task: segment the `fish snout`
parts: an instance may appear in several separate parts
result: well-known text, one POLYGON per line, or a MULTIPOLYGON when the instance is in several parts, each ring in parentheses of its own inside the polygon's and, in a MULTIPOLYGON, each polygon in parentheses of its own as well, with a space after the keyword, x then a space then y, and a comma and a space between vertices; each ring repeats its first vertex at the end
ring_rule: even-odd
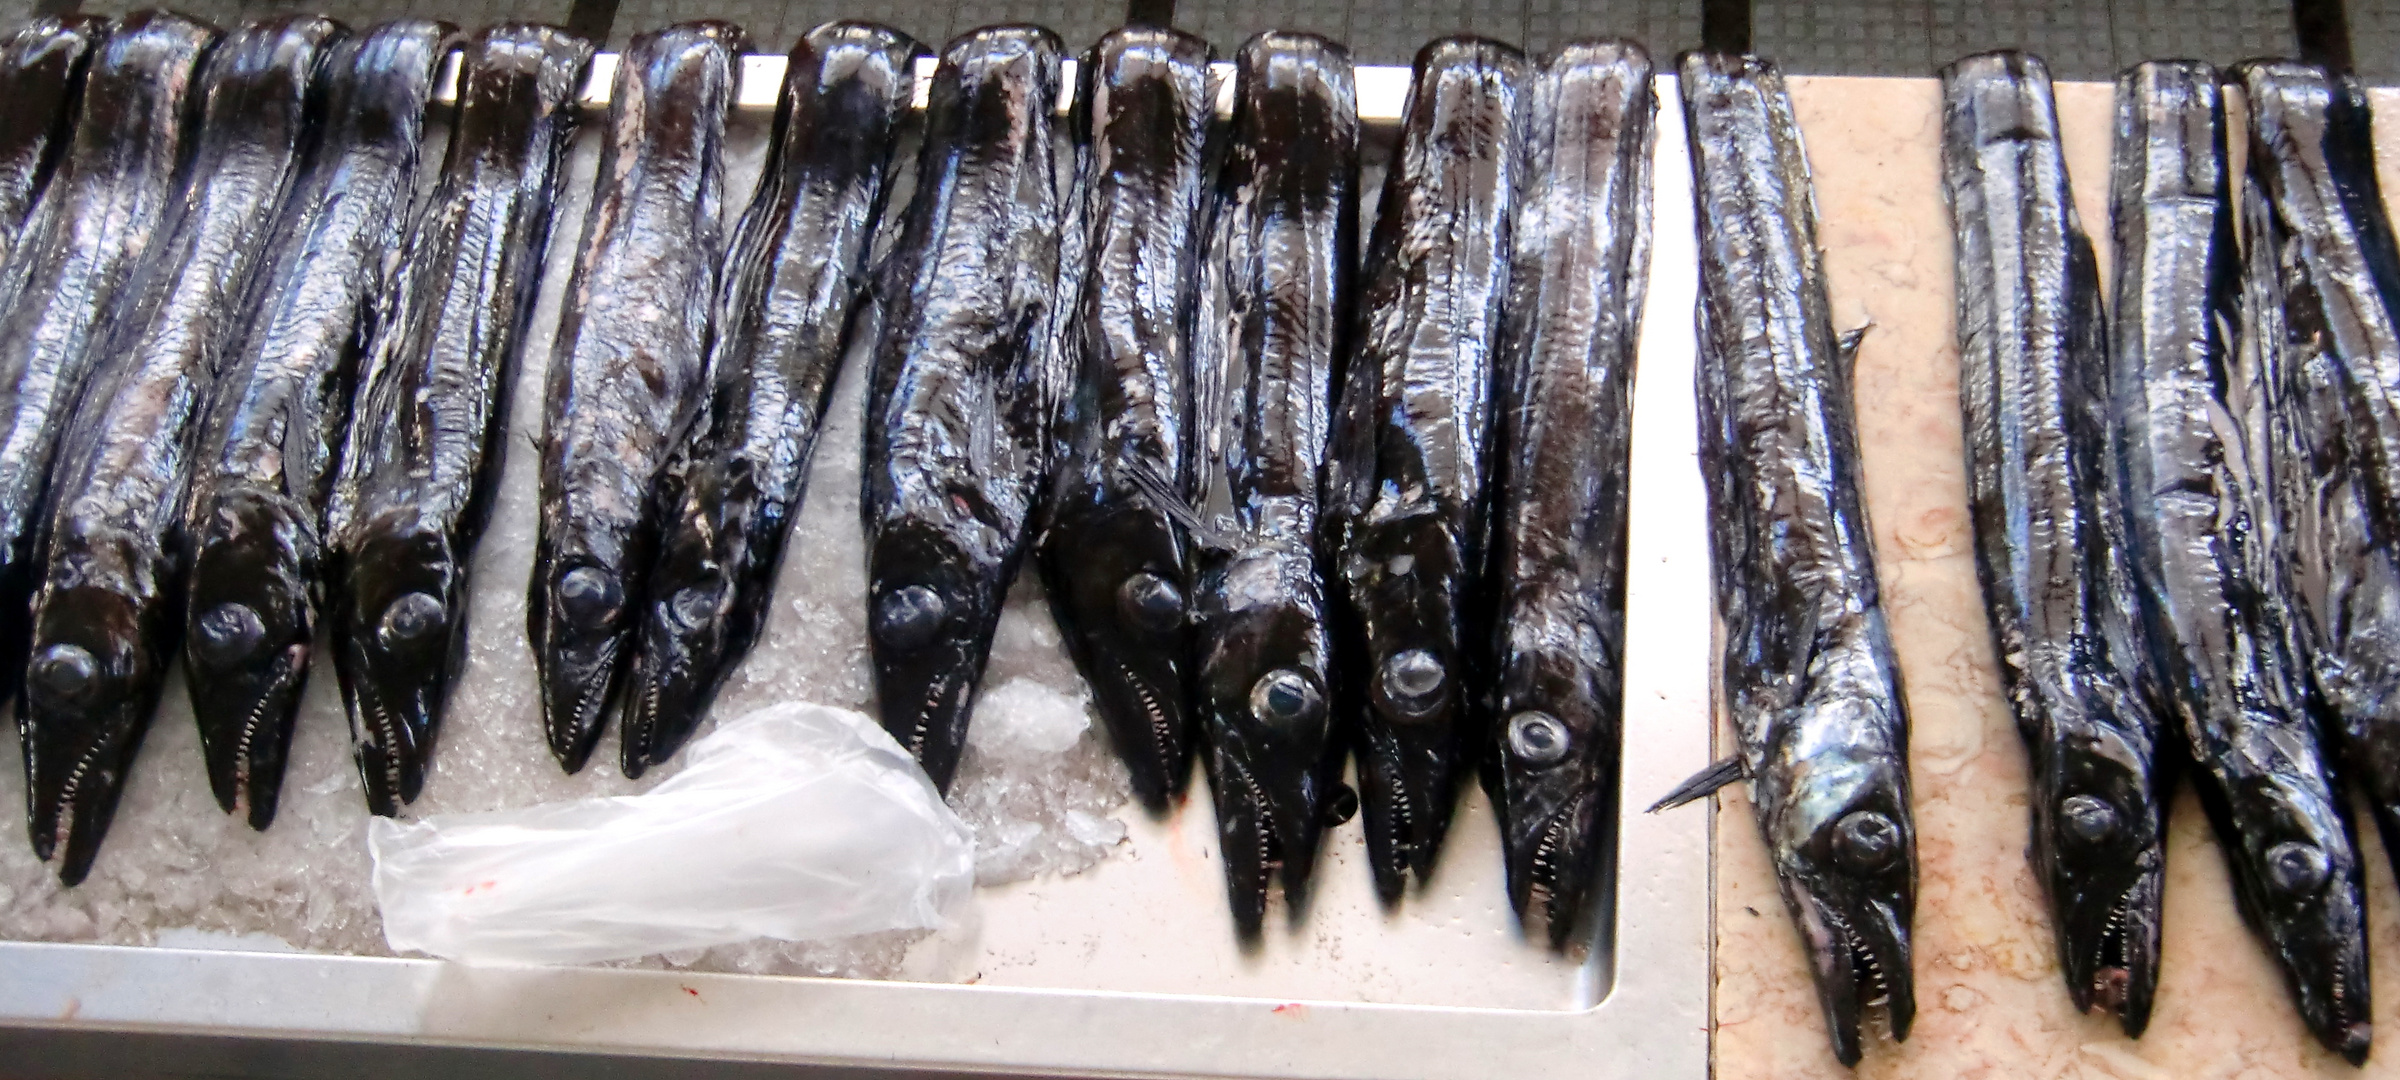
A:
POLYGON ((622 669, 618 661, 623 645, 627 590, 621 574, 611 568, 589 564, 570 566, 537 577, 537 587, 529 605, 547 741, 555 757, 568 774, 578 772, 588 760, 603 730, 606 708, 622 669))

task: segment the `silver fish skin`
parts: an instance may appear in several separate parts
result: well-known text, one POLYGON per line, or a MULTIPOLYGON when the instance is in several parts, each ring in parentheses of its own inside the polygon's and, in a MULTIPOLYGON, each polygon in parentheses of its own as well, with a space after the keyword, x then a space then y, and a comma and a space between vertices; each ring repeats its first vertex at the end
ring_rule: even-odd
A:
POLYGON ((1057 345, 1058 281, 1076 279, 1061 235, 1072 235, 1073 169, 1055 121, 1064 47, 1048 29, 1014 24, 972 31, 946 45, 934 80, 913 196, 878 290, 878 320, 866 405, 861 510, 868 551, 868 625, 881 721, 945 791, 953 777, 1003 601, 1031 537, 1055 442, 1062 348, 1057 345))
POLYGON ((2260 524, 2247 551, 2262 593, 2250 602, 2280 612, 2308 693, 2272 727, 2251 723, 2208 739, 2203 746, 2238 769, 2216 801, 2244 915, 2265 935, 2309 1027, 2326 1047, 2361 1065, 2370 1049, 2372 1015, 2361 862, 2349 809, 2334 783, 2345 778, 2365 796, 2389 838, 2400 838, 2400 603, 2400 503, 2393 500, 2400 428, 2400 337, 2390 305, 2400 287, 2400 263, 2376 181, 2367 104, 2357 84, 2312 65, 2256 61, 2234 69, 2249 102, 2249 176, 2241 201, 2246 244, 2240 341, 2230 397, 2246 433, 2260 524))
POLYGON ((107 34, 108 21, 91 15, 44 15, 20 25, 0 43, 0 100, 10 103, 0 115, 0 267, 4 267, 28 223, 28 215, 43 187, 54 172, 71 137, 77 101, 91 57, 107 34))
POLYGON ((94 374, 63 435, 41 547, 43 579, 32 606, 33 632, 19 719, 25 740, 35 852, 46 860, 57 853, 61 881, 78 884, 92 865, 161 692, 181 629, 182 575, 190 559, 181 517, 191 470, 191 429, 214 377, 260 253, 268 246, 305 146, 310 88, 327 47, 348 34, 339 24, 317 17, 294 16, 251 23, 229 34, 203 64, 199 86, 199 126, 185 184, 160 243, 147 251, 113 318, 94 374))
POLYGON ((1590 909, 1594 884, 1614 858, 1620 784, 1628 494, 1632 392, 1650 256, 1655 129, 1654 61, 1637 43, 1606 40, 1568 44, 1545 60, 1531 82, 1524 132, 1524 191, 1513 222, 1514 249, 1496 370, 1489 583, 1488 700, 1471 703, 1496 720, 1470 737, 1500 822, 1508 899, 1529 929, 1538 915, 1554 946, 1565 943, 1590 909))
POLYGON ((1862 500, 1850 349, 1832 330, 1805 151, 1780 72, 1767 60, 1719 53, 1691 53, 1679 62, 1700 230, 1698 397, 1718 612, 1723 627, 1722 688, 1772 862, 1811 962, 1835 1055, 1847 1065, 1859 1061, 1861 1015, 1881 1001, 1894 1039, 1905 1039, 1915 1013, 1910 947, 1917 877, 1907 753, 1908 713, 1879 592, 1872 538, 1862 500))
POLYGON ((116 24, 93 51, 65 154, 27 220, 23 236, 0 270, 0 701, 14 696, 25 667, 30 599, 41 577, 35 541, 46 515, 51 468, 61 434, 101 351, 96 343, 137 265, 166 223, 197 128, 195 98, 198 67, 219 34, 209 25, 166 13, 135 13, 116 24))
POLYGON ((719 689, 762 631, 792 523, 802 507, 812 455, 847 350, 869 319, 854 318, 869 283, 868 265, 887 201, 905 166, 902 148, 915 129, 910 103, 919 44, 897 31, 869 23, 835 21, 805 34, 790 52, 772 144, 775 149, 726 257, 709 394, 703 416, 677 444, 658 482, 666 517, 646 601, 639 609, 639 640, 623 719, 624 768, 634 774, 672 755, 698 726, 719 689))
POLYGON ((1484 728, 1482 679, 1469 662, 1486 613, 1476 609, 1489 522, 1494 360, 1510 272, 1512 215, 1522 186, 1529 64, 1513 47, 1478 38, 1448 37, 1431 42, 1417 53, 1396 157, 1389 169, 1370 246, 1326 473, 1326 531, 1333 558, 1340 649, 1357 669, 1341 708, 1352 725, 1370 868, 1383 901, 1397 902, 1412 871, 1420 881, 1430 876, 1453 811, 1475 733, 1484 728))
POLYGON ((184 601, 183 664, 213 794, 226 812, 242 811, 257 830, 272 823, 323 598, 324 520, 360 357, 374 327, 374 300, 390 286, 417 180, 423 120, 437 68, 456 31, 444 23, 398 19, 329 49, 310 112, 318 131, 236 325, 206 410, 196 425, 192 490, 183 528, 193 556, 184 601))
POLYGON ((2031 858, 2049 896, 2061 965, 2077 1008, 2115 1011, 2129 1036, 2142 1033, 2155 994, 2163 893, 2165 796, 2156 761, 2161 719, 2129 569, 2109 419, 2110 369, 2097 260, 2075 212, 2047 67, 2023 52, 1972 55, 1942 69, 1944 190, 1956 240, 1956 301, 1966 473, 1979 574, 2010 704, 2031 759, 2031 858))
POLYGON ((1190 339, 1208 202, 1215 99, 1208 69, 1213 51, 1201 38, 1162 28, 1127 27, 1104 36, 1089 57, 1084 230, 1066 241, 1083 247, 1086 267, 1062 331, 1075 379, 1065 402, 1063 447, 1035 558, 1053 614, 1141 800, 1161 813, 1182 793, 1190 772, 1193 720, 1188 691, 1190 540, 1178 515, 1192 407, 1190 339))
POLYGON ((1355 250, 1357 166, 1356 92, 1351 58, 1343 47, 1312 34, 1268 32, 1247 40, 1237 57, 1236 109, 1217 192, 1193 347, 1192 502, 1212 541, 1195 552, 1194 701, 1201 719, 1236 932, 1254 938, 1263 924, 1271 876, 1279 867, 1286 900, 1294 914, 1305 911, 1309 880, 1324 830, 1338 812, 1344 751, 1331 715, 1336 675, 1329 594, 1330 548, 1320 534, 1323 487, 1355 250))
MULTIPOLYGON (((527 605, 527 626, 541 689, 544 730, 552 752, 566 772, 580 771, 596 743, 628 661, 662 522, 654 486, 672 447, 705 403, 720 253, 724 126, 736 87, 747 36, 731 23, 693 21, 635 36, 617 70, 595 188, 547 376, 538 537, 527 605)), ((650 759, 646 739, 625 743, 627 775, 639 775, 650 759)))
POLYGON ((395 285, 380 306, 351 411, 375 421, 351 425, 327 514, 329 627, 367 804, 373 813, 391 815, 421 792, 451 684, 466 653, 467 572, 488 516, 505 446, 508 398, 542 271, 577 98, 594 54, 591 42, 553 27, 509 22, 472 35, 460 63, 460 100, 438 186, 412 219, 395 285))

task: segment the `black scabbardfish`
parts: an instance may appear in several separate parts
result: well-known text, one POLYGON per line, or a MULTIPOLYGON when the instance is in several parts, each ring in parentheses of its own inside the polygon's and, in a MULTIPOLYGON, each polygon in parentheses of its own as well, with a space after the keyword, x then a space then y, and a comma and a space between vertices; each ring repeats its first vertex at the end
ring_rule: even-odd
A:
MULTIPOLYGON (((527 630, 538 672, 545 732, 552 752, 568 773, 582 768, 601 732, 606 708, 621 678, 662 522, 653 485, 676 438, 689 426, 704 398, 719 260, 725 118, 737 88, 745 36, 731 24, 693 21, 636 36, 617 70, 595 188, 548 372, 540 488, 540 525, 527 605, 527 630)), ((628 776, 638 775, 652 759, 647 731, 624 743, 623 763, 628 776)))
POLYGON ((1551 942, 1565 942, 1584 911, 1590 886, 1613 857, 1619 797, 1632 387, 1649 264, 1655 107, 1652 57, 1630 41, 1567 44, 1545 61, 1532 83, 1525 127, 1525 190, 1514 220, 1513 257, 1496 372, 1490 556, 1489 701, 1472 703, 1504 721, 1475 733, 1478 760, 1501 822, 1508 897, 1523 921, 1539 897, 1551 942))
POLYGON ((1065 241, 1086 246, 1086 272, 1065 332, 1075 382, 1066 402, 1066 445, 1036 556, 1053 613, 1141 799, 1156 812, 1180 794, 1190 771, 1192 723, 1187 697, 1189 541, 1179 520, 1192 402, 1189 346, 1209 177, 1208 143, 1214 121, 1207 42, 1173 30, 1135 27, 1116 30, 1096 44, 1086 68, 1090 130, 1084 196, 1088 232, 1065 241))
POLYGON ((44 860, 59 853, 61 881, 77 884, 91 867, 164 684, 181 626, 182 574, 188 559, 181 517, 191 468, 190 430, 237 319, 241 298, 273 230, 304 147, 310 86, 326 48, 347 33, 328 19, 297 16, 252 23, 232 33, 205 61, 199 86, 201 115, 182 197, 172 208, 164 236, 144 257, 113 319, 93 376, 63 435, 40 545, 44 578, 32 607, 33 630, 20 723, 25 737, 34 848, 44 860))
POLYGON ((2312 65, 2262 61, 2237 68, 2250 114, 2248 173, 2241 209, 2247 256, 2239 343, 2229 403, 2247 440, 2257 529, 2243 538, 2258 594, 2235 603, 2280 612, 2297 669, 2314 676, 2305 708, 2262 717, 2236 713, 2222 728, 2194 733, 2203 774, 2224 787, 2211 801, 2233 864, 2241 909, 2272 945, 2308 1026, 2328 1048, 2362 1064, 2372 1037, 2362 870, 2348 807, 2332 784, 2343 775, 2365 795, 2389 839, 2400 839, 2400 548, 2400 472, 2400 336, 2390 304, 2400 297, 2400 262, 2376 181, 2367 104, 2355 83, 2312 65), (2343 752, 2342 767, 2328 771, 2324 753, 2343 752))
POLYGON ((1512 216, 1522 182, 1527 62, 1515 48, 1474 37, 1450 37, 1427 44, 1416 56, 1398 144, 1379 205, 1326 469, 1326 531, 1340 604, 1338 648, 1358 676, 1342 689, 1354 739, 1370 869, 1384 901, 1398 900, 1409 872, 1428 877, 1451 818, 1470 743, 1484 726, 1479 672, 1468 662, 1485 613, 1475 610, 1488 528, 1494 355, 1510 273, 1512 216))
POLYGON ((1006 592, 1022 557, 1050 451, 1058 378, 1049 369, 1064 352, 1051 342, 1067 191, 1054 122, 1063 47, 1053 33, 1036 27, 1008 26, 973 31, 947 45, 934 81, 915 193, 878 294, 882 323, 870 374, 863 446, 862 518, 867 540, 869 631, 882 722, 944 790, 952 778, 1006 592))
POLYGON ((497 485, 509 394, 546 251, 575 100, 593 55, 590 42, 547 25, 501 24, 475 34, 461 59, 459 105, 439 186, 414 219, 392 291, 380 307, 351 412, 361 418, 348 433, 327 518, 329 601, 333 646, 370 811, 389 816, 420 793, 450 685, 465 656, 466 575, 497 485))
POLYGON ((387 288, 416 186, 424 112, 452 27, 424 20, 399 20, 329 51, 311 118, 321 128, 266 252, 197 431, 190 499, 184 527, 193 562, 186 594, 183 660, 212 791, 225 811, 245 810, 254 829, 271 824, 322 599, 323 523, 361 351, 373 331, 374 298, 387 288))
POLYGON ((1196 553, 1194 700, 1209 747, 1208 763, 1233 914, 1243 936, 1256 936, 1263 922, 1271 875, 1280 865, 1287 902, 1302 911, 1322 833, 1337 804, 1342 755, 1330 708, 1335 676, 1325 575, 1330 555, 1319 537, 1322 485, 1348 305, 1356 228, 1357 128, 1354 74, 1347 50, 1315 35, 1269 32, 1247 40, 1238 55, 1235 115, 1218 189, 1193 341, 1192 500, 1210 540, 1196 553))
POLYGON ((804 497, 812 454, 852 332, 852 313, 867 284, 868 261, 908 129, 918 43, 894 30, 866 23, 836 22, 802 36, 789 55, 768 162, 726 258, 709 396, 703 417, 675 447, 660 481, 666 516, 646 602, 637 608, 640 640, 624 717, 624 767, 630 775, 670 756, 694 731, 726 677, 754 643, 767 619, 777 568, 804 497))
POLYGON ((1780 72, 1766 60, 1718 53, 1692 53, 1680 62, 1700 235, 1698 398, 1718 613, 1723 625, 1722 689, 1771 859, 1809 955, 1835 1054, 1847 1065, 1860 1059, 1862 1014, 1885 1005, 1894 1039, 1905 1039, 1915 1015, 1910 941, 1917 877, 1907 758, 1907 717, 1899 673, 1880 599, 1870 530, 1861 497, 1851 364, 1855 341, 1837 342, 1831 323, 1805 153, 1780 72))
POLYGON ((107 22, 91 15, 40 15, 15 30, 0 46, 0 100, 9 104, 0 114, 0 265, 4 265, 27 224, 28 213, 59 160, 70 137, 75 107, 91 54, 105 35, 107 22))
POLYGON ((0 270, 0 700, 13 696, 24 670, 29 601, 41 574, 34 541, 44 519, 51 467, 61 433, 100 352, 95 343, 135 267, 167 218, 193 135, 193 95, 198 65, 218 34, 212 27, 165 13, 137 13, 119 22, 95 50, 76 109, 73 134, 56 173, 40 195, 20 241, 0 270))
POLYGON ((2010 702, 2030 757, 2031 858, 2048 892, 2062 969, 2077 1007, 2114 1010, 2131 1036, 2145 1028, 2156 986, 2163 891, 2165 794, 2156 763, 2161 718, 2129 570, 2109 424, 2108 336, 2096 258, 2074 210, 2047 68, 2034 56, 2003 51, 1968 57, 1943 69, 1943 176, 1956 239, 1956 298, 1968 488, 1980 577, 2010 702))

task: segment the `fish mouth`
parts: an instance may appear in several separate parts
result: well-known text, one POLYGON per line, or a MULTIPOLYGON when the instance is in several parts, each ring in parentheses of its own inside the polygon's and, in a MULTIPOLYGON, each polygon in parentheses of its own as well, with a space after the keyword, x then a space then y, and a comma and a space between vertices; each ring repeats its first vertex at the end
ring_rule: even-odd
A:
POLYGON ((276 813, 298 700, 305 683, 309 646, 296 642, 271 654, 264 671, 213 672, 188 658, 186 667, 212 792, 224 812, 244 812, 253 830, 267 830, 276 813))
POLYGON ((125 780, 147 728, 150 710, 144 703, 119 699, 90 709, 60 708, 40 702, 41 693, 29 691, 24 705, 29 796, 29 833, 36 856, 47 863, 57 856, 57 875, 64 886, 73 887, 87 879, 125 787, 125 780), (45 737, 49 732, 70 737, 73 741, 45 737))
POLYGON ((1453 721, 1448 717, 1393 723, 1373 707, 1364 712, 1358 761, 1369 858, 1379 896, 1387 903, 1397 901, 1405 891, 1407 875, 1413 872, 1420 882, 1430 877, 1449 824, 1459 784, 1452 744, 1453 721))
POLYGON ((930 652, 911 652, 895 657, 882 647, 872 647, 881 720, 886 729, 919 763, 939 791, 947 794, 963 751, 973 692, 987 654, 969 647, 968 642, 954 642, 930 652))
POLYGON ((1101 709, 1118 747, 1141 747, 1142 753, 1123 753, 1137 797, 1153 812, 1164 812, 1181 793, 1189 773, 1190 737, 1179 694, 1169 695, 1121 659, 1115 662, 1116 685, 1104 691, 1095 683, 1095 699, 1115 698, 1114 704, 1101 709))
POLYGON ((1894 1041, 1905 1041, 1915 1015, 1910 949, 1902 932, 1880 911, 1864 911, 1845 917, 1839 905, 1794 882, 1787 891, 1807 945, 1834 1053, 1845 1066, 1855 1066, 1862 1057, 1861 1029, 1865 1021, 1878 1012, 1884 1016, 1894 1041))
POLYGON ((1605 793, 1589 788, 1576 792, 1550 812, 1531 819, 1536 823, 1521 831, 1512 822, 1504 822, 1504 854, 1508 894, 1514 911, 1529 933, 1535 932, 1536 915, 1552 948, 1563 948, 1575 929, 1608 844, 1597 811, 1605 793))
POLYGON ((2144 868, 2105 908, 2083 904, 2079 910, 2062 910, 2057 916, 2069 992, 2079 1011, 2090 1012, 2097 1006, 2117 1015, 2128 1037, 2139 1037, 2146 1028, 2155 994, 2160 925, 2159 908, 2164 875, 2155 866, 2144 868))
POLYGON ((573 641, 552 641, 536 655, 542 656, 541 687, 546 736, 553 755, 566 773, 575 774, 587 763, 603 731, 604 709, 619 671, 616 661, 621 648, 621 635, 609 634, 595 638, 573 641))
POLYGON ((711 705, 722 678, 722 651, 712 647, 714 635, 680 631, 660 618, 643 635, 634 661, 633 690, 624 707, 621 734, 621 769, 628 778, 640 778, 648 768, 671 757, 689 737, 711 705))
MULTIPOLYGON (((440 695, 438 673, 398 696, 406 703, 396 707, 372 671, 349 676, 350 664, 336 665, 341 675, 353 728, 354 756, 370 813, 391 818, 421 793, 437 718, 427 706, 428 699, 440 695)), ((363 669, 372 661, 359 661, 363 669)))
POLYGON ((1260 936, 1272 877, 1283 865, 1272 812, 1255 778, 1234 756, 1220 753, 1213 756, 1212 765, 1221 848, 1227 872, 1230 904, 1240 935, 1247 941, 1260 936))

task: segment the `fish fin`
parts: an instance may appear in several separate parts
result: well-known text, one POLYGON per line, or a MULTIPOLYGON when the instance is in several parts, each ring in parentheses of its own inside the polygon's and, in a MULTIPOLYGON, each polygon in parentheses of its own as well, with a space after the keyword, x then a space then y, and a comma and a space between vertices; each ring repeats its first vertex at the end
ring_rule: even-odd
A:
POLYGON ((1854 377, 1857 355, 1868 333, 1877 327, 1871 320, 1851 330, 1845 331, 1838 336, 1837 345, 1837 352, 1845 378, 1850 380, 1854 377))
POLYGON ((1730 756, 1711 764, 1684 781, 1668 794, 1649 807, 1646 813, 1655 813, 1676 808, 1709 796, 1725 786, 1745 778, 1745 770, 1740 756, 1730 756))
POLYGON ((1133 486, 1139 494, 1157 510, 1181 525, 1194 540, 1206 547, 1227 551, 1234 546, 1177 492, 1155 464, 1143 458, 1119 462, 1120 476, 1133 486))

